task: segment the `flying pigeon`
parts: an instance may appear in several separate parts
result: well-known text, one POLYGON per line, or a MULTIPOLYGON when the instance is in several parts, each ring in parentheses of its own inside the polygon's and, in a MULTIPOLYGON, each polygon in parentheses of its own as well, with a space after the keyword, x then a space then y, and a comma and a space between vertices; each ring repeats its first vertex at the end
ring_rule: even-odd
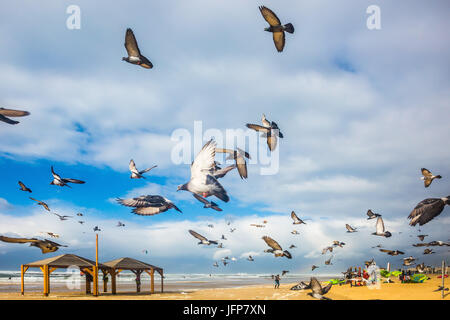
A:
POLYGON ((82 213, 78 213, 75 215, 79 216, 83 216, 83 214, 82 213))
POLYGON ((221 240, 227 240, 227 238, 222 234, 221 240))
POLYGON ((332 257, 331 257, 323 263, 325 263, 325 265, 332 265, 331 261, 332 259, 332 257))
POLYGON ((367 216, 368 216, 367 220, 374 219, 381 216, 381 215, 377 213, 373 213, 371 209, 370 208, 367 212, 367 216))
POLYGON ((294 244, 291 244, 289 248, 290 249, 297 248, 294 244))
POLYGON ((18 181, 19 186, 20 184, 20 189, 21 191, 25 191, 31 193, 32 193, 31 189, 29 189, 29 188, 25 186, 25 184, 20 181, 18 181))
POLYGON ((266 225, 256 224, 250 224, 250 226, 253 226, 259 228, 264 228, 265 226, 266 225))
POLYGON ((96 225, 93 229, 94 232, 101 231, 101 229, 97 226, 96 225))
POLYGON ((40 233, 44 233, 50 236, 51 237, 55 238, 59 238, 59 235, 55 233, 51 232, 42 232, 40 233))
POLYGON ((68 220, 66 219, 72 217, 73 216, 61 215, 60 215, 54 212, 51 212, 55 215, 59 217, 58 218, 60 219, 60 221, 68 220))
POLYGON ((378 217, 377 219, 376 226, 376 232, 372 233, 374 235, 387 237, 386 238, 393 236, 392 235, 389 231, 385 231, 385 228, 384 223, 382 217, 378 217))
POLYGON ((305 222, 298 217, 294 211, 291 212, 291 217, 293 220, 294 221, 293 224, 306 224, 305 222))
POLYGON ((423 253, 424 255, 429 254, 431 254, 436 253, 431 249, 426 248, 423 253))
POLYGON ((312 265, 311 270, 312 271, 313 271, 318 268, 320 268, 318 266, 314 265, 312 265))
POLYGON ((237 228, 230 228, 230 233, 233 233, 236 229, 237 228))
POLYGON ((288 258, 289 259, 293 258, 292 257, 289 251, 285 250, 283 251, 281 246, 274 240, 271 238, 267 236, 263 236, 262 238, 271 249, 266 249, 271 251, 266 251, 272 253, 276 256, 274 257, 282 257, 284 256, 288 258))
POLYGON ((427 235, 418 235, 417 237, 421 240, 419 241, 423 241, 425 237, 429 236, 427 235))
POLYGON ((200 240, 201 241, 197 244, 203 244, 205 245, 216 244, 217 246, 218 242, 216 241, 209 240, 203 236, 192 230, 189 230, 189 233, 196 238, 200 240))
POLYGON ((138 65, 144 68, 149 69, 153 68, 153 65, 145 56, 141 55, 136 39, 132 30, 132 29, 128 28, 126 31, 125 40, 125 44, 124 44, 127 51, 128 57, 123 57, 122 60, 128 62, 132 64, 138 65))
POLYGON ((173 202, 161 196, 157 195, 143 195, 135 198, 123 199, 117 198, 116 201, 122 205, 135 208, 131 211, 136 214, 145 216, 154 215, 161 213, 173 208, 178 212, 182 212, 173 202))
POLYGON ((427 188, 430 186, 434 179, 440 179, 442 178, 441 175, 433 175, 429 170, 425 168, 421 168, 422 175, 423 175, 420 179, 424 181, 424 185, 426 189, 427 188))
POLYGON ((68 183, 83 184, 86 182, 80 180, 67 178, 62 178, 57 174, 55 172, 53 168, 53 166, 51 166, 51 171, 53 176, 53 180, 50 184, 52 185, 65 186, 71 187, 68 184, 68 183))
POLYGON ((276 149, 278 137, 283 138, 283 134, 279 131, 278 125, 274 122, 272 121, 270 126, 268 127, 263 126, 255 124, 251 124, 247 123, 246 126, 250 129, 252 129, 258 132, 262 132, 267 141, 267 145, 268 145, 270 151, 272 151, 276 149))
POLYGON ((212 224, 208 224, 209 229, 210 228, 214 228, 214 225, 212 224))
POLYGON ((349 233, 358 232, 355 230, 357 229, 352 227, 348 224, 346 224, 347 233, 349 233))
POLYGON ((215 267, 219 267, 218 263, 216 262, 212 265, 215 267))
POLYGON ((295 234, 296 235, 300 234, 297 230, 293 230, 292 232, 291 230, 291 234, 295 234))
POLYGON ((332 286, 331 282, 326 286, 322 288, 321 284, 319 282, 315 277, 311 277, 310 283, 310 287, 312 291, 313 292, 307 294, 319 300, 331 300, 330 298, 326 298, 324 295, 329 292, 332 286))
POLYGON ((116 226, 119 227, 125 227, 125 224, 119 221, 118 222, 116 226))
POLYGON ((210 139, 203 147, 196 157, 191 166, 191 177, 188 182, 178 187, 177 191, 181 190, 185 190, 204 196, 202 197, 215 196, 225 202, 230 201, 226 191, 213 175, 211 175, 211 170, 215 164, 215 160, 214 162, 216 142, 210 139))
POLYGON ((346 243, 334 240, 333 242, 333 246, 336 246, 334 247, 338 246, 342 248, 343 248, 343 247, 345 244, 346 243))
POLYGON ((158 166, 156 165, 155 165, 151 167, 144 170, 139 171, 136 167, 135 163, 133 159, 131 159, 129 165, 129 170, 131 171, 131 175, 130 177, 131 179, 135 179, 146 178, 142 175, 145 173, 151 170, 156 167, 158 166))
POLYGON ((427 223, 440 214, 443 210, 446 205, 450 205, 450 196, 443 198, 429 198, 424 200, 417 204, 417 205, 411 212, 407 218, 411 220, 409 224, 414 227, 417 223, 421 226, 427 223))
POLYGON ((40 248, 43 254, 44 254, 57 251, 60 247, 66 247, 68 246, 58 244, 58 243, 45 239, 46 240, 41 240, 34 238, 14 238, 2 236, 0 236, 0 241, 11 243, 30 243, 30 246, 32 246, 40 248))
POLYGON ((223 248, 223 243, 219 243, 217 247, 218 248, 223 248))
POLYGON ((249 257, 246 259, 249 261, 254 261, 254 259, 250 254, 249 257))
POLYGON ((279 19, 273 11, 264 6, 260 6, 259 9, 261 13, 265 20, 269 23, 270 27, 264 29, 264 31, 271 32, 273 33, 273 40, 276 48, 278 52, 282 52, 285 45, 285 31, 290 33, 294 33, 294 29, 293 24, 289 23, 282 25, 279 19))
POLYGON ((289 272, 288 270, 282 270, 282 275, 280 276, 283 276, 289 272))
POLYGON ((7 118, 10 117, 19 117, 28 116, 30 113, 26 111, 15 110, 11 109, 0 108, 0 121, 13 125, 17 124, 20 122, 7 118))
POLYGON ((223 211, 216 203, 212 201, 210 202, 206 199, 197 194, 193 193, 193 195, 196 199, 204 204, 204 208, 210 208, 220 212, 221 211, 223 211))
POLYGON ((379 249, 380 252, 384 252, 388 254, 388 255, 395 256, 399 255, 404 254, 404 252, 397 250, 391 250, 383 249, 379 249))
POLYGON ((44 202, 31 197, 28 197, 32 200, 37 202, 37 204, 43 206, 47 211, 51 211, 50 210, 47 204, 44 202))
POLYGON ((78 221, 78 223, 83 224, 86 222, 84 221, 78 221))
POLYGON ((246 158, 251 159, 250 155, 246 152, 238 148, 235 150, 221 148, 217 148, 216 147, 215 152, 220 153, 227 153, 228 155, 227 160, 233 159, 235 160, 235 164, 236 166, 241 179, 247 179, 248 175, 247 170, 247 165, 245 159, 246 158))
POLYGON ((326 254, 327 252, 328 251, 333 252, 333 247, 329 246, 325 248, 322 250, 322 255, 326 254))

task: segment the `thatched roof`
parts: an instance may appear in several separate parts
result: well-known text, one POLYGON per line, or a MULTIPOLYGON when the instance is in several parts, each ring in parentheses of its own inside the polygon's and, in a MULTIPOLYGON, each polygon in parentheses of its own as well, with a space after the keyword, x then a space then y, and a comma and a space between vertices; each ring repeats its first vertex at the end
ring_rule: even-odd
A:
MULTIPOLYGON (((32 267, 38 267, 46 265, 50 267, 66 268, 70 266, 75 266, 83 268, 87 267, 91 267, 96 265, 95 261, 88 259, 72 254, 65 254, 57 256, 25 264, 25 266, 32 267)), ((103 264, 98 263, 99 269, 109 269, 109 267, 103 264)))
POLYGON ((158 271, 159 272, 163 270, 162 268, 131 258, 127 257, 117 259, 113 260, 104 263, 104 265, 108 266, 108 267, 116 269, 131 270, 147 270, 152 268, 158 271))

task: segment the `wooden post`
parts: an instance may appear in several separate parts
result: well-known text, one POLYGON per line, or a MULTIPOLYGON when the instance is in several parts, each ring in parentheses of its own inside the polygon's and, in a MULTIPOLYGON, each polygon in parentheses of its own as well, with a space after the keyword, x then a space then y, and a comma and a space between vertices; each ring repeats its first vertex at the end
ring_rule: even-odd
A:
POLYGON ((89 273, 85 272, 86 288, 85 292, 87 293, 85 294, 90 294, 91 292, 91 283, 88 278, 88 274, 89 273))
POLYGON ((25 270, 24 265, 21 265, 21 295, 24 295, 24 278, 25 270))
POLYGON ((163 275, 163 271, 162 269, 160 274, 161 276, 161 293, 163 293, 164 281, 163 282, 164 276, 163 275))
POLYGON ((111 270, 111 286, 112 294, 116 294, 116 274, 115 269, 113 270, 111 270))
POLYGON ((445 296, 445 276, 444 272, 445 266, 445 262, 443 259, 442 264, 442 296, 443 300, 445 296))
POLYGON ((106 292, 107 292, 108 289, 106 288, 108 288, 107 283, 108 282, 107 279, 108 281, 107 275, 108 277, 108 272, 107 272, 103 270, 102 269, 103 277, 103 291, 106 292))
POLYGON ((151 278, 151 292, 153 295, 154 291, 154 268, 151 268, 150 276, 151 278))
POLYGON ((43 267, 44 279, 44 296, 46 296, 46 298, 49 294, 49 267, 48 265, 44 265, 43 267))
POLYGON ((98 284, 98 232, 96 235, 96 264, 94 269, 93 282, 93 286, 94 286, 93 290, 93 294, 94 296, 98 296, 99 295, 98 284))

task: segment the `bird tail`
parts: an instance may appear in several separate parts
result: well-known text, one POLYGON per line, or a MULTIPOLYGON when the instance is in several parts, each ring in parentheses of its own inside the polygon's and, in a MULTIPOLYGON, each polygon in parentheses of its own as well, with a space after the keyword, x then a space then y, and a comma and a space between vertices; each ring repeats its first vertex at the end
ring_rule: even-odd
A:
POLYGON ((294 33, 294 27, 291 23, 287 23, 289 24, 284 25, 284 30, 287 32, 292 33, 290 34, 294 33))

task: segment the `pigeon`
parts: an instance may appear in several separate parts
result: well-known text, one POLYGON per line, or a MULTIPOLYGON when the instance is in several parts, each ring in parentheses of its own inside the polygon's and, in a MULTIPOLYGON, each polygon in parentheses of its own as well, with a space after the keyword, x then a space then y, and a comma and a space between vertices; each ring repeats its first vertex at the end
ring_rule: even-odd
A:
POLYGON ((228 155, 227 160, 231 159, 235 159, 235 164, 236 166, 241 179, 248 179, 247 166, 245 159, 246 158, 251 159, 250 155, 246 152, 238 148, 235 150, 219 148, 215 148, 215 152, 220 153, 227 153, 228 155))
POLYGON ((421 240, 419 241, 423 241, 425 237, 429 236, 427 235, 418 235, 417 237, 421 240))
POLYGON ((373 258, 369 261, 365 261, 364 263, 366 266, 370 266, 375 263, 374 258, 373 258))
POLYGON ((254 259, 250 254, 247 259, 249 261, 254 261, 254 259))
POLYGON ((297 235, 300 234, 297 230, 293 230, 292 232, 291 230, 291 234, 297 235))
POLYGON ((212 224, 208 224, 209 229, 210 228, 214 228, 214 225, 212 224))
POLYGON ((403 265, 405 266, 409 266, 413 264, 414 264, 414 260, 416 259, 411 259, 413 260, 405 258, 403 261, 403 265))
POLYGON ((55 215, 59 217, 58 218, 60 219, 60 221, 68 220, 66 219, 72 217, 73 216, 61 215, 60 215, 54 212, 51 212, 55 215))
POLYGON ((197 244, 203 244, 205 245, 216 244, 217 246, 218 242, 216 241, 209 240, 203 236, 192 230, 189 230, 189 233, 196 238, 200 240, 201 241, 197 244))
POLYGON ((57 174, 55 172, 53 168, 53 166, 51 166, 51 170, 53 177, 53 181, 49 184, 53 185, 57 185, 62 187, 65 186, 71 187, 68 184, 68 183, 83 184, 86 182, 80 180, 67 178, 62 178, 57 174))
POLYGON ((397 250, 391 250, 383 249, 379 249, 380 252, 384 252, 388 254, 388 255, 395 256, 399 255, 404 254, 404 252, 397 250))
POLYGON ((141 251, 143 252, 141 253, 148 254, 148 250, 145 249, 141 251))
POLYGON ((291 217, 293 220, 294 221, 293 224, 306 224, 305 222, 298 217, 294 211, 291 212, 291 217))
POLYGON ((379 244, 373 247, 371 248, 381 248, 382 246, 383 245, 379 244))
POLYGON ((0 108, 0 121, 13 125, 17 124, 20 122, 11 119, 8 117, 19 117, 28 116, 30 113, 26 111, 15 110, 11 109, 0 108))
POLYGON ((289 259, 293 258, 292 257, 289 251, 285 250, 283 251, 281 246, 274 240, 271 238, 267 236, 263 236, 262 238, 271 249, 267 249, 271 251, 267 251, 275 255, 275 257, 282 257, 284 256, 288 258, 289 259))
POLYGON ((77 213, 76 215, 81 217, 82 216, 84 215, 81 213, 77 213))
POLYGON ((358 232, 355 230, 357 229, 352 227, 348 224, 346 224, 347 233, 349 233, 358 232))
POLYGON ((216 203, 212 201, 210 202, 206 199, 197 194, 193 193, 193 195, 196 199, 204 204, 204 208, 210 208, 220 212, 221 211, 223 211, 216 203))
POLYGON ((270 151, 274 151, 276 149, 277 143, 277 137, 284 138, 283 134, 279 131, 278 125, 274 122, 272 121, 270 127, 267 127, 255 124, 250 124, 248 123, 246 124, 247 128, 252 129, 258 132, 262 132, 267 141, 267 145, 268 145, 270 151))
POLYGON ((67 247, 67 246, 59 244, 55 242, 45 239, 46 240, 41 240, 34 238, 14 238, 2 236, 0 236, 0 241, 11 243, 30 243, 30 246, 32 246, 40 248, 43 254, 44 254, 57 251, 60 247, 67 247))
POLYGON ((259 9, 261 13, 265 20, 269 23, 270 27, 264 29, 264 31, 271 32, 273 33, 273 40, 276 48, 278 52, 282 52, 284 48, 285 44, 285 31, 290 33, 294 33, 294 29, 293 24, 289 23, 282 25, 279 19, 273 11, 264 6, 260 6, 259 9))
POLYGON ((125 44, 124 44, 127 51, 128 57, 123 57, 122 60, 132 64, 138 65, 144 68, 149 69, 153 68, 153 65, 145 56, 141 55, 136 39, 133 32, 131 28, 127 28, 125 38, 125 44))
POLYGON ((186 190, 201 195, 205 198, 209 196, 215 196, 225 202, 230 201, 226 191, 213 175, 211 175, 211 169, 215 166, 214 162, 216 142, 210 139, 203 147, 196 157, 191 166, 191 179, 185 184, 178 186, 177 191, 182 190, 186 190))
POLYGON ((337 247, 338 246, 342 248, 344 248, 342 247, 346 244, 344 242, 336 241, 337 240, 333 241, 333 246, 337 247))
POLYGON ((93 229, 94 232, 101 231, 101 229, 97 226, 96 225, 93 229))
POLYGON ((425 272, 425 268, 426 268, 424 263, 418 265, 417 264, 416 269, 418 273, 423 273, 425 272))
POLYGON ((288 270, 282 270, 282 275, 280 276, 283 276, 289 272, 288 270))
POLYGON ((389 231, 385 231, 385 228, 384 223, 382 217, 378 217, 377 219, 376 226, 376 232, 372 233, 372 235, 382 236, 387 238, 392 236, 392 235, 389 231))
POLYGON ((32 193, 32 190, 25 186, 25 184, 20 181, 18 181, 19 186, 20 184, 20 189, 21 191, 25 191, 31 193, 32 193))
POLYGON ((136 214, 145 216, 154 215, 161 213, 173 208, 177 211, 181 213, 182 211, 171 201, 164 197, 157 195, 143 195, 135 198, 123 199, 117 198, 116 201, 124 206, 133 207, 135 208, 131 211, 136 214))
POLYGON ((216 262, 212 265, 215 267, 219 267, 218 263, 216 262))
POLYGON ((259 228, 264 228, 265 226, 266 225, 256 224, 250 224, 250 226, 253 226, 259 228))
POLYGON ((218 248, 223 248, 223 243, 219 243, 217 247, 218 248))
POLYGON ((45 232, 45 234, 49 235, 51 237, 55 238, 59 238, 59 235, 55 233, 51 232, 45 232))
POLYGON ((424 255, 436 253, 431 249, 426 248, 423 253, 424 255))
POLYGON ((421 226, 427 223, 440 214, 443 210, 446 205, 450 205, 450 196, 443 198, 429 198, 424 200, 417 204, 417 205, 411 212, 407 218, 411 220, 409 224, 414 227, 417 223, 421 226))
POLYGON ((116 226, 119 227, 125 227, 125 224, 119 221, 116 226))
POLYGON ((156 165, 141 171, 137 170, 135 163, 133 159, 131 159, 129 163, 129 170, 131 171, 131 175, 130 177, 131 179, 135 179, 146 178, 142 175, 145 173, 151 170, 156 167, 158 166, 156 165))
POLYGON ((223 265, 226 266, 228 264, 230 263, 225 260, 222 260, 223 265))
POLYGON ((312 271, 313 271, 318 268, 320 268, 318 266, 314 265, 312 265, 311 270, 312 271))
POLYGON ((425 168, 421 168, 422 175, 423 175, 420 179, 424 181, 424 185, 426 189, 427 188, 430 186, 434 179, 440 179, 442 178, 441 175, 433 175, 429 170, 425 168))
POLYGON ((230 228, 230 233, 233 233, 236 229, 237 228, 230 228))
POLYGON ((327 252, 328 251, 333 252, 333 247, 329 246, 325 248, 322 250, 322 255, 326 254, 327 252))
POLYGON ((84 221, 78 221, 79 224, 84 224, 86 222, 84 221))
POLYGON ((44 202, 31 197, 28 197, 32 200, 37 202, 37 204, 43 206, 47 211, 51 211, 50 210, 47 204, 44 202))
POLYGON ((326 286, 322 288, 321 284, 319 282, 315 277, 311 277, 310 283, 310 287, 312 291, 313 292, 307 294, 319 300, 331 300, 330 298, 326 298, 324 295, 329 292, 332 286, 331 282, 326 286))
POLYGON ((227 240, 227 238, 222 234, 221 240, 227 240))
POLYGON ((368 216, 367 220, 374 219, 381 216, 381 215, 377 213, 373 213, 371 209, 370 208, 367 212, 367 216, 368 216))
POLYGON ((294 244, 291 244, 289 248, 290 249, 297 248, 294 244))
POLYGON ((428 246, 450 246, 450 243, 448 243, 438 240, 440 241, 433 241, 429 243, 428 242, 428 246))
POLYGON ((332 265, 331 261, 332 257, 331 257, 323 263, 325 263, 325 265, 332 265))

